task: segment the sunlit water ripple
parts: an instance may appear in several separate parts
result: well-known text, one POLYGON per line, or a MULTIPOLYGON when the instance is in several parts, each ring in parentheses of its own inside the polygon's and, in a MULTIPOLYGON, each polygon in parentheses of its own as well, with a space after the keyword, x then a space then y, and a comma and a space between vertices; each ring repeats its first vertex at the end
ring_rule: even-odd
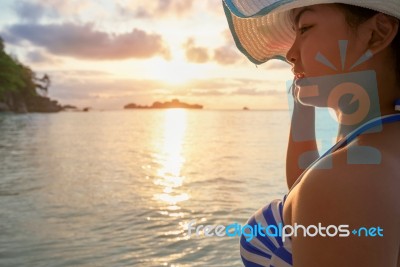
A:
POLYGON ((236 111, 178 110, 145 110, 102 112, 16 115, 0 114, 0 266, 241 266, 238 248, 239 237, 220 237, 188 236, 187 223, 194 220, 199 224, 226 225, 236 222, 244 224, 251 213, 272 199, 281 197, 287 191, 284 175, 284 166, 290 115, 288 111, 236 111))

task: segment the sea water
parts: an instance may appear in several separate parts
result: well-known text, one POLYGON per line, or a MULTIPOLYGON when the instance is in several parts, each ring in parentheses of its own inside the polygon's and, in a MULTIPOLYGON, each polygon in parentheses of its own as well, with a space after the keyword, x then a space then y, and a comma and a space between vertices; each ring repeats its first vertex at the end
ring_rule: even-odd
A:
POLYGON ((166 110, 139 110, 96 112, 67 112, 51 114, 0 115, 0 266, 242 266, 239 253, 239 237, 211 237, 188 235, 187 225, 191 221, 206 225, 228 225, 234 223, 244 224, 254 211, 276 198, 281 198, 288 190, 285 179, 285 160, 290 120, 290 111, 231 111, 170 109, 166 110))

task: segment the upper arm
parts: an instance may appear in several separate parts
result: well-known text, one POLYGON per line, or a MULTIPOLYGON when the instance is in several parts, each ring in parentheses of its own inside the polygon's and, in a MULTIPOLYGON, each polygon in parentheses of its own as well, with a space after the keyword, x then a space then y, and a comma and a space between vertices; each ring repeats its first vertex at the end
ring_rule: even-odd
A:
MULTIPOLYGON (((309 236, 303 237, 301 229, 296 236, 292 236, 293 262, 295 267, 365 266, 395 266, 398 252, 398 236, 390 235, 394 227, 390 219, 390 200, 385 199, 385 192, 378 188, 374 189, 371 180, 380 178, 374 177, 375 173, 373 166, 360 168, 360 165, 342 165, 341 168, 334 168, 326 170, 312 170, 307 173, 300 184, 292 204, 292 227, 295 223, 307 227, 311 225, 326 227, 331 225, 329 233, 333 235, 338 228, 337 234, 331 237, 318 235, 314 237, 309 236), (373 227, 381 227, 383 236, 379 236, 377 231, 375 237, 355 236, 352 231, 361 227, 369 228, 373 227), (340 233, 346 235, 341 237, 340 233)), ((326 229, 321 228, 321 233, 326 234, 326 229)), ((311 234, 315 233, 315 229, 310 229, 311 234)))

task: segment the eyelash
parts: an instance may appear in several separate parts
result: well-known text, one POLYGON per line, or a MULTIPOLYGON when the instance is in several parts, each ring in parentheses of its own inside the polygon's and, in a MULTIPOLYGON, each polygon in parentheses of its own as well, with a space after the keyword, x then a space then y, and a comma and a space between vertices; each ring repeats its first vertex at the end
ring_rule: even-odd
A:
POLYGON ((300 33, 300 34, 304 34, 307 30, 311 28, 313 26, 305 26, 307 27, 303 27, 298 30, 300 33))

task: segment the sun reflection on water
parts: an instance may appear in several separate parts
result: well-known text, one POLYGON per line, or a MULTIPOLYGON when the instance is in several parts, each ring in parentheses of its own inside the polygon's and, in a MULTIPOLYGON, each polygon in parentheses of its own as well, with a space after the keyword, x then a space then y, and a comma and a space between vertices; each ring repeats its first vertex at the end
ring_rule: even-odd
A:
MULTIPOLYGON (((189 199, 189 196, 186 192, 182 192, 182 185, 185 177, 181 175, 181 170, 185 160, 182 154, 182 147, 186 131, 187 123, 187 114, 185 109, 170 109, 165 111, 165 118, 163 130, 163 141, 159 153, 161 167, 157 172, 157 178, 154 182, 155 184, 163 187, 162 193, 155 194, 154 198, 167 204, 174 208, 175 210, 180 208, 175 204, 189 199)), ((170 213, 176 215, 181 213, 170 213)))

